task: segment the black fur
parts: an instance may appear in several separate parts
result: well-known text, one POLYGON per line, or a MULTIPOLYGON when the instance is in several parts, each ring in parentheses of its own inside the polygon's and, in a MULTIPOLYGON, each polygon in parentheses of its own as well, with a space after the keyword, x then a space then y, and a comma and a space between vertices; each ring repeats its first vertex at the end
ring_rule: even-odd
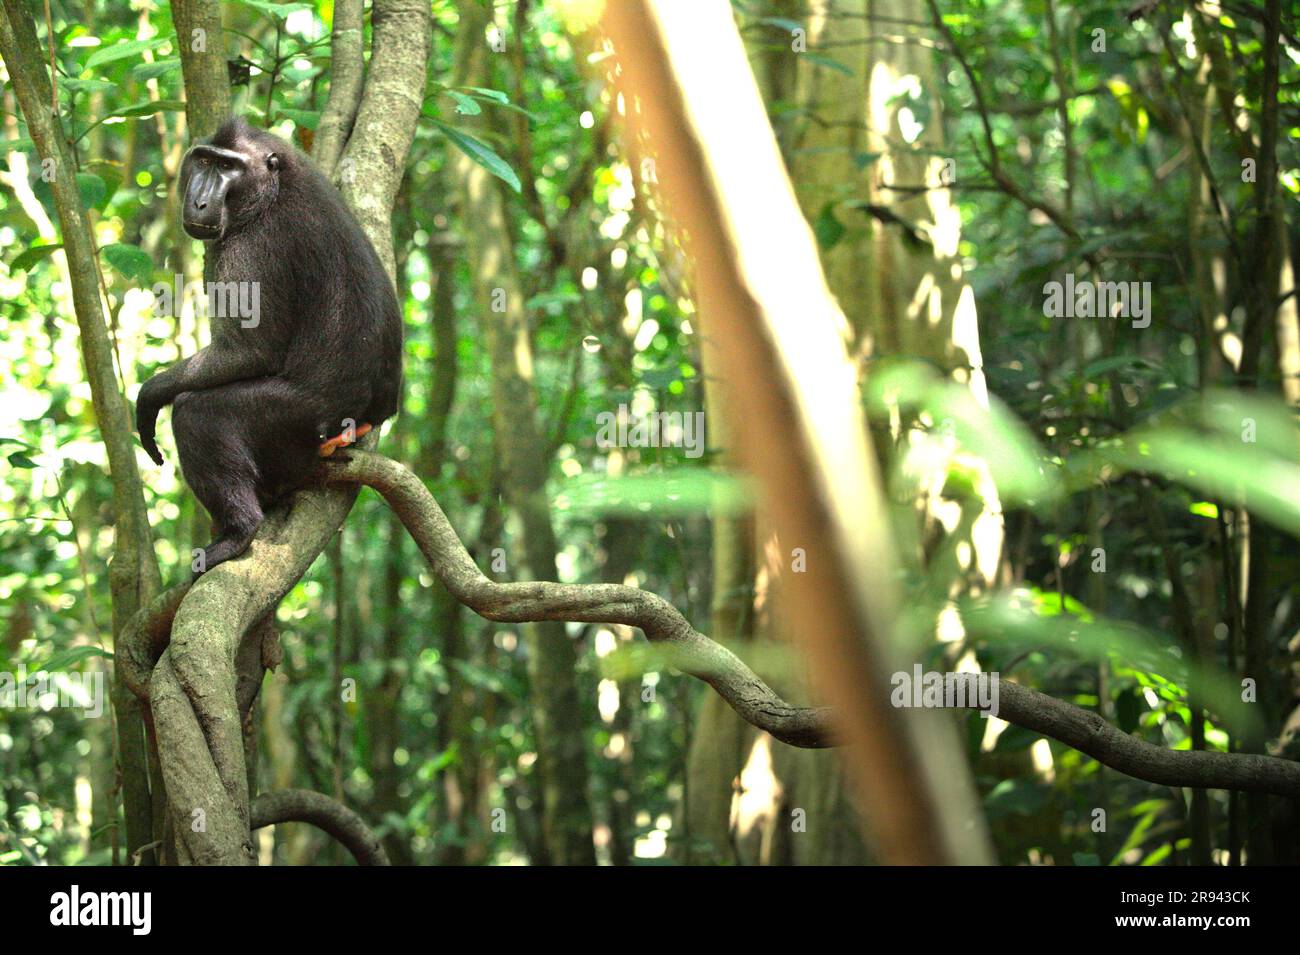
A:
POLYGON ((183 164, 181 185, 185 231, 207 241, 214 282, 257 283, 260 299, 259 324, 245 328, 238 315, 211 317, 212 344, 145 382, 137 400, 137 427, 144 447, 156 463, 163 461, 153 436, 158 410, 173 403, 173 430, 185 479, 214 521, 214 539, 204 554, 208 569, 245 551, 263 518, 263 509, 276 498, 311 481, 317 469, 319 444, 352 424, 377 426, 397 412, 401 383, 401 318, 393 287, 368 239, 333 187, 307 159, 282 140, 237 118, 225 122, 211 139, 192 148, 183 164))

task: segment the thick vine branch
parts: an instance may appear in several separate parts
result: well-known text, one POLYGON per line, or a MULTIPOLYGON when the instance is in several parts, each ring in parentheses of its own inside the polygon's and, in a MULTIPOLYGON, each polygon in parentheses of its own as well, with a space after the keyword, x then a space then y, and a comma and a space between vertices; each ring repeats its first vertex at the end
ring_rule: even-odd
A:
POLYGON ((1148 743, 1111 725, 1098 714, 1015 683, 1003 680, 999 684, 998 717, 1008 722, 1039 733, 1077 749, 1109 767, 1138 779, 1166 786, 1221 789, 1262 792, 1294 797, 1300 795, 1300 762, 1270 756, 1206 751, 1176 751, 1148 743))
POLYGON ((390 862, 380 841, 357 814, 340 803, 322 794, 310 790, 290 789, 259 794, 253 801, 251 807, 251 830, 287 822, 306 822, 322 830, 342 844, 352 855, 359 865, 372 866, 388 866, 390 862))
POLYGON ((456 598, 489 620, 519 623, 555 620, 627 625, 640 628, 650 641, 668 646, 675 667, 710 684, 748 722, 789 744, 802 747, 823 747, 831 744, 829 711, 789 705, 731 652, 693 629, 676 608, 657 595, 632 587, 609 584, 572 585, 553 582, 495 582, 484 576, 466 550, 436 500, 416 475, 395 461, 374 453, 356 450, 342 463, 326 466, 325 479, 332 484, 364 484, 377 490, 396 512, 441 581, 456 598))
MULTIPOLYGON (((811 747, 831 745, 835 737, 831 710, 788 704, 732 653, 692 628, 677 610, 657 595, 622 585, 573 585, 550 582, 498 583, 485 577, 471 558, 432 494, 413 473, 390 459, 371 452, 354 451, 344 460, 327 465, 326 480, 332 483, 361 483, 376 489, 400 517, 438 577, 457 598, 488 619, 518 623, 553 619, 638 626, 651 641, 671 646, 673 666, 710 684, 747 722, 794 746, 811 747)), ((1008 681, 999 682, 999 718, 1060 741, 1129 776, 1162 785, 1232 789, 1300 796, 1300 763, 1271 756, 1168 750, 1124 733, 1093 712, 1008 681)))

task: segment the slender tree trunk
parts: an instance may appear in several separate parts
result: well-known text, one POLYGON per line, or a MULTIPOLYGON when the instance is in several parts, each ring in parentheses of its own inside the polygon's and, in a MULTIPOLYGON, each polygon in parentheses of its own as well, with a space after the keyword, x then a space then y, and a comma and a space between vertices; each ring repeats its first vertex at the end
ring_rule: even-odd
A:
POLYGON ((176 29, 184 79, 187 123, 191 137, 196 140, 212 135, 222 120, 230 115, 231 97, 220 3, 216 0, 174 0, 171 4, 173 21, 176 29))
MULTIPOLYGON (((157 593, 161 585, 141 483, 136 464, 129 409, 116 376, 98 285, 97 252, 76 184, 76 170, 59 118, 53 111, 50 80, 28 5, 20 0, 5 0, 0 25, 0 50, 32 138, 42 159, 54 163, 53 191, 71 283, 81 347, 96 416, 107 452, 116 514, 115 555, 109 573, 113 604, 113 633, 116 638, 133 615, 157 593)), ((117 726, 117 758, 122 783, 128 856, 154 840, 143 714, 139 702, 121 681, 120 670, 115 670, 113 703, 117 726)))

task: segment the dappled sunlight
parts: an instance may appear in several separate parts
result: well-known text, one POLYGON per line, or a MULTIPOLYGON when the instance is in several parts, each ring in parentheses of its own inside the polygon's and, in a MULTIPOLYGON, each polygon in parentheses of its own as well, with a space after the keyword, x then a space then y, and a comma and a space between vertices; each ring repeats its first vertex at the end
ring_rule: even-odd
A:
POLYGON ((738 780, 732 802, 731 823, 738 839, 742 840, 756 834, 762 834, 769 828, 781 804, 782 788, 774 773, 772 757, 772 741, 770 736, 759 733, 751 746, 738 780))

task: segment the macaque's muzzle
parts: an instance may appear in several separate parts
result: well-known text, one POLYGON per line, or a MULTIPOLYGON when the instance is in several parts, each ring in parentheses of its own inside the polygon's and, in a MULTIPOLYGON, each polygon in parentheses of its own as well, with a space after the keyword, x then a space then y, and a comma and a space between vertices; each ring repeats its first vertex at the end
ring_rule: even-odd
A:
POLYGON ((187 234, 197 239, 208 240, 219 237, 222 231, 226 186, 221 175, 214 172, 199 171, 192 175, 186 191, 183 212, 183 227, 187 234))
POLYGON ((203 144, 192 149, 186 160, 183 172, 185 188, 182 219, 184 229, 192 237, 211 241, 222 236, 229 222, 227 207, 231 190, 247 172, 246 161, 240 153, 203 144))

